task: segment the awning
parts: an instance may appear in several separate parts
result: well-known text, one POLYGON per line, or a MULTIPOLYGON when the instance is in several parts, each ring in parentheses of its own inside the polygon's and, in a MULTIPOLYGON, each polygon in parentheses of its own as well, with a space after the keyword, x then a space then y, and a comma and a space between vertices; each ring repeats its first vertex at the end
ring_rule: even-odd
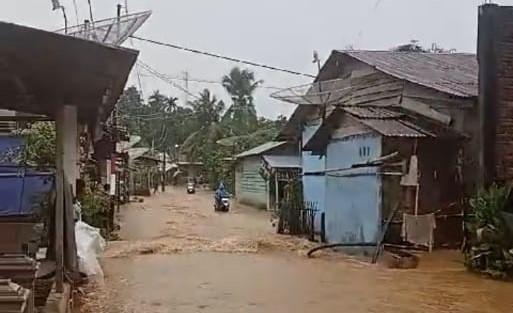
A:
POLYGON ((296 156, 286 155, 264 155, 263 158, 266 163, 272 168, 300 168, 301 166, 301 161, 299 156, 295 155, 296 156))
POLYGON ((138 52, 130 49, 107 46, 96 42, 4 22, 0 22, 0 95, 0 108, 8 109, 36 114, 43 114, 53 117, 59 106, 70 104, 78 106, 78 116, 81 121, 96 122, 97 117, 107 118, 123 90, 131 69, 137 58, 138 52))
POLYGON ((252 156, 260 155, 274 149, 282 146, 286 144, 288 142, 284 141, 270 141, 263 144, 246 151, 243 152, 237 155, 236 154, 236 159, 252 156))

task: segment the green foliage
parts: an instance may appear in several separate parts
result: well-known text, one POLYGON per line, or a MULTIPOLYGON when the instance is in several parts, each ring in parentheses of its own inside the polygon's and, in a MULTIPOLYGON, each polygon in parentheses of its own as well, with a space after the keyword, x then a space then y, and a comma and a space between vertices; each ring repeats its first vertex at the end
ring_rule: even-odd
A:
POLYGON ((399 52, 412 52, 433 53, 452 53, 456 52, 453 48, 448 50, 441 47, 437 44, 433 43, 430 48, 426 48, 420 45, 418 40, 411 40, 409 43, 400 45, 391 49, 392 51, 399 52))
POLYGON ((101 229, 105 233, 108 226, 108 210, 110 210, 108 196, 100 187, 97 183, 90 181, 86 180, 85 185, 84 191, 82 195, 80 200, 82 207, 82 217, 85 222, 93 226, 101 229))
POLYGON ((56 133, 55 124, 52 122, 36 122, 20 132, 25 138, 26 143, 24 160, 29 165, 43 168, 46 167, 55 167, 56 149, 56 133))
POLYGON ((494 227, 503 227, 504 222, 500 215, 510 190, 510 188, 506 186, 499 186, 494 183, 487 189, 480 189, 475 196, 469 199, 469 203, 475 214, 474 226, 480 227, 484 227, 491 224, 494 227))
POLYGON ((231 70, 230 73, 222 78, 222 85, 231 97, 233 102, 231 106, 228 109, 223 118, 224 121, 229 128, 232 135, 245 135, 255 131, 256 130, 258 118, 257 117, 253 94, 256 89, 262 82, 255 79, 254 73, 246 69, 241 70, 240 68, 236 67, 231 70))
POLYGON ((255 78, 254 73, 246 69, 234 68, 230 73, 222 78, 222 84, 232 101, 228 107, 207 89, 203 90, 195 100, 183 107, 176 105, 176 98, 164 96, 157 91, 152 94, 146 104, 135 87, 128 88, 120 99, 119 106, 122 124, 127 127, 130 134, 142 136, 141 144, 176 156, 177 152, 186 157, 187 161, 202 161, 212 184, 216 184, 221 179, 228 186, 233 185, 233 178, 231 164, 225 160, 236 154, 264 143, 273 139, 287 120, 282 116, 275 120, 271 120, 257 116, 255 106, 253 94, 261 82, 255 78), (179 151, 174 147, 178 145, 179 151))
POLYGON ((482 273, 494 278, 505 278, 513 276, 513 239, 510 227, 506 222, 503 210, 508 196, 511 190, 510 186, 500 186, 493 184, 487 189, 478 191, 476 195, 468 201, 475 215, 473 221, 467 223, 466 225, 470 232, 468 247, 465 252, 466 256, 466 265, 469 270, 482 273))
POLYGON ((176 104, 177 99, 172 97, 168 97, 156 91, 150 96, 146 104, 137 89, 133 86, 128 88, 120 98, 118 104, 120 116, 121 124, 127 128, 130 134, 141 136, 141 144, 148 147, 154 147, 158 150, 164 151, 170 153, 173 148, 176 144, 180 144, 193 132, 197 129, 197 125, 192 116, 193 111, 189 108, 181 107, 176 104))

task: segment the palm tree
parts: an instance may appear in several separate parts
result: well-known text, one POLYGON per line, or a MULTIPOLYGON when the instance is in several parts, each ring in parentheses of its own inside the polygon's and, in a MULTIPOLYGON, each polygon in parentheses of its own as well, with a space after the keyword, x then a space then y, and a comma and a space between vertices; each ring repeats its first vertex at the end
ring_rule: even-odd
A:
POLYGON ((246 69, 241 70, 239 67, 235 67, 230 71, 229 75, 225 75, 222 79, 222 85, 231 96, 234 102, 244 103, 242 102, 252 103, 253 99, 252 97, 253 93, 263 81, 256 81, 254 73, 246 69))
POLYGON ((194 113, 193 114, 198 124, 198 130, 190 134, 185 140, 181 146, 180 153, 188 155, 190 159, 196 159, 201 156, 202 152, 212 148, 216 141, 224 136, 224 131, 220 124, 221 115, 224 110, 225 106, 222 101, 218 101, 216 97, 210 93, 209 89, 204 89, 199 98, 196 100, 190 103, 194 113))
POLYGON ((247 134, 255 130, 257 119, 256 109, 253 100, 253 94, 256 89, 263 82, 260 80, 256 80, 253 72, 246 69, 241 70, 240 68, 236 67, 231 70, 230 73, 222 78, 222 85, 231 96, 233 103, 227 111, 224 118, 230 124, 232 134, 235 135, 247 134))

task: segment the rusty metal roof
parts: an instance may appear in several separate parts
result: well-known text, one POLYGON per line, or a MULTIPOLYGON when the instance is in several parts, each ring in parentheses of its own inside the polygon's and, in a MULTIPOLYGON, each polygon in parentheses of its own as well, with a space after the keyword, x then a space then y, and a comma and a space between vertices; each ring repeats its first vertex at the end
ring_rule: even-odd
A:
POLYGON ((473 97, 478 95, 478 66, 477 59, 475 54, 460 53, 428 53, 406 52, 378 51, 336 51, 334 52, 346 55, 372 66, 378 70, 392 76, 449 94, 462 97, 473 97))
POLYGON ((435 136, 427 131, 423 131, 422 128, 411 123, 402 121, 401 118, 405 115, 385 108, 375 107, 342 107, 341 109, 363 124, 384 136, 393 137, 412 137, 417 138, 429 136, 435 136))
POLYGON ((361 123, 365 125, 384 136, 391 137, 404 137, 417 138, 428 137, 425 133, 421 132, 418 130, 409 127, 402 123, 398 120, 394 120, 386 119, 388 120, 378 119, 358 119, 361 123))
POLYGON ((359 107, 353 106, 355 107, 342 107, 343 110, 350 114, 360 118, 387 119, 396 119, 404 115, 401 113, 392 111, 384 108, 378 107, 359 107))
POLYGON ((236 159, 252 156, 260 155, 264 153, 279 147, 282 146, 288 142, 285 141, 270 141, 246 151, 243 152, 237 155, 236 154, 236 159))
POLYGON ((299 155, 264 155, 263 158, 266 162, 272 168, 300 168, 301 166, 301 161, 299 155))

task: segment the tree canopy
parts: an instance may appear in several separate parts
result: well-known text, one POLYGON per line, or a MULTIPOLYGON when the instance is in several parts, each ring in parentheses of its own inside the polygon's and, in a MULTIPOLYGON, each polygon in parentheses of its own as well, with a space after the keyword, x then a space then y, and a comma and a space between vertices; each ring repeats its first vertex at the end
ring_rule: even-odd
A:
POLYGON ((399 45, 391 49, 392 51, 399 52, 412 52, 435 53, 453 53, 456 51, 453 49, 446 49, 442 47, 435 43, 432 44, 431 47, 427 48, 420 45, 418 40, 412 40, 408 43, 399 45))
POLYGON ((190 102, 185 106, 178 106, 176 97, 163 95, 157 90, 145 101, 138 90, 134 87, 129 87, 120 98, 118 106, 123 126, 127 127, 130 134, 142 136, 141 145, 153 147, 157 150, 163 151, 175 156, 179 153, 189 161, 199 161, 203 162, 212 182, 223 176, 227 176, 229 172, 224 161, 236 154, 259 145, 273 139, 287 120, 283 115, 274 120, 257 116, 254 98, 254 93, 261 83, 250 70, 235 67, 226 75, 222 77, 222 84, 230 98, 231 102, 227 104, 220 100, 209 89, 204 89, 195 100, 190 102), (174 147, 180 147, 178 151, 174 147))

